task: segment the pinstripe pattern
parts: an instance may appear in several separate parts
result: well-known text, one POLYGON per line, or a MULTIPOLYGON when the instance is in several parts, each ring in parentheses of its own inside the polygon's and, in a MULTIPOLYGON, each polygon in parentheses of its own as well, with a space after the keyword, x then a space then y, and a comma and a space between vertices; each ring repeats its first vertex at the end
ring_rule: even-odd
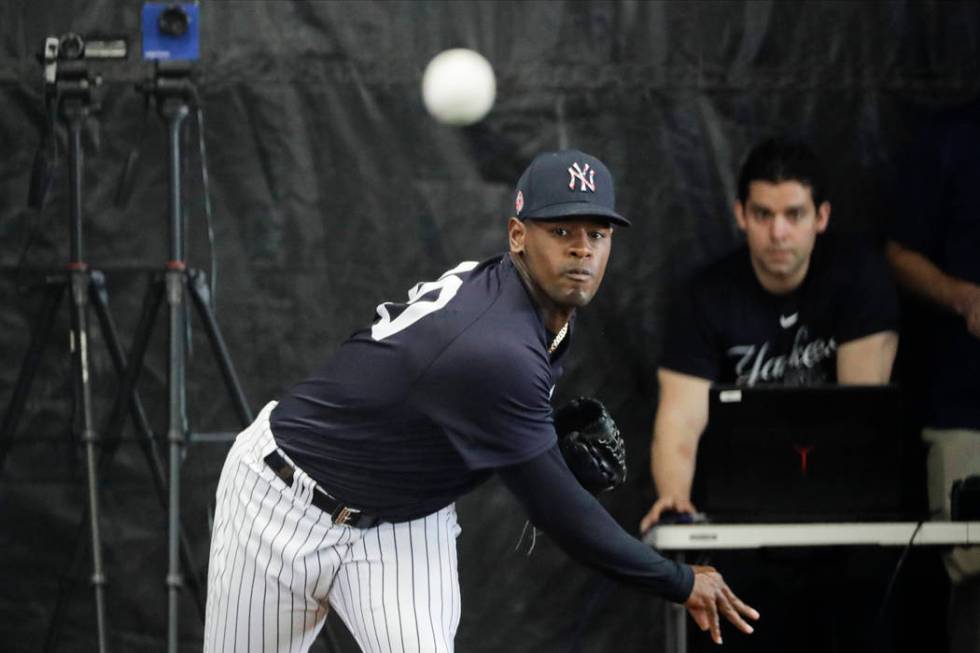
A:
POLYGON ((266 406, 255 422, 238 436, 228 455, 219 480, 209 565, 204 652, 303 653, 312 645, 331 607, 342 618, 363 651, 370 653, 452 653, 460 602, 456 558, 456 540, 459 530, 453 505, 423 518, 399 524, 384 523, 369 530, 333 525, 328 516, 310 503, 315 484, 298 469, 290 488, 264 464, 263 457, 276 447, 267 422, 274 402, 266 406))

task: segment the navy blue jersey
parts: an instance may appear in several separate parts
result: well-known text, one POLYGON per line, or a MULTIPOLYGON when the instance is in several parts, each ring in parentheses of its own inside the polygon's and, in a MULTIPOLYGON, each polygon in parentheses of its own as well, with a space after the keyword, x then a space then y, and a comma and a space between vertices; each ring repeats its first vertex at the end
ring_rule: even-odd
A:
POLYGON ((336 498, 369 513, 395 522, 420 517, 440 509, 487 478, 493 469, 526 461, 552 447, 556 442, 550 397, 561 371, 558 362, 567 347, 568 338, 552 357, 547 351, 551 337, 508 255, 482 262, 465 262, 444 273, 437 281, 414 285, 406 303, 379 304, 375 323, 347 339, 330 359, 311 376, 288 391, 271 415, 271 424, 277 443, 299 466, 336 498))

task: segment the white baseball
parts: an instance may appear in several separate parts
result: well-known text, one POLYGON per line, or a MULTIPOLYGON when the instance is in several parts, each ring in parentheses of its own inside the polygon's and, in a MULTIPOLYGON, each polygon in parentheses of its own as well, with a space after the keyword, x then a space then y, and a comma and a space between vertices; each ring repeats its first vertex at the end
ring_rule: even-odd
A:
POLYGON ((472 124, 484 118, 492 107, 496 93, 496 82, 492 66, 483 56, 472 50, 459 48, 443 51, 431 60, 425 70, 422 82, 423 101, 428 111, 436 120, 449 125, 460 126, 472 124))

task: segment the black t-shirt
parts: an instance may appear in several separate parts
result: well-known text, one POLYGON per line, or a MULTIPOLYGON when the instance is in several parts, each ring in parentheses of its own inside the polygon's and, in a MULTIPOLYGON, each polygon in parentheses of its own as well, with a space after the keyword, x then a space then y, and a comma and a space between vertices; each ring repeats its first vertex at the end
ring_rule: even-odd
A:
POLYGON ((437 281, 417 284, 409 292, 408 302, 379 304, 374 325, 352 335, 320 369, 281 398, 270 419, 277 444, 306 472, 334 496, 366 512, 395 522, 420 517, 442 508, 487 478, 493 468, 518 464, 544 452, 556 443, 550 399, 570 336, 551 357, 547 350, 551 337, 508 255, 480 263, 467 261, 444 273, 437 281))
POLYGON ((818 237, 804 282, 795 290, 781 296, 763 289, 754 272, 746 245, 698 272, 677 299, 670 317, 661 367, 724 384, 743 385, 808 385, 836 382, 836 351, 840 344, 882 331, 897 330, 897 301, 893 284, 881 253, 863 241, 823 235, 818 237))
MULTIPOLYGON (((947 120, 932 127, 906 157, 900 172, 895 218, 891 227, 890 237, 897 242, 928 257, 945 273, 980 285, 980 166, 980 109, 973 107, 972 113, 947 120)), ((928 423, 934 427, 980 429, 980 340, 968 332, 963 317, 942 311, 933 316, 933 324, 928 336, 928 423)))

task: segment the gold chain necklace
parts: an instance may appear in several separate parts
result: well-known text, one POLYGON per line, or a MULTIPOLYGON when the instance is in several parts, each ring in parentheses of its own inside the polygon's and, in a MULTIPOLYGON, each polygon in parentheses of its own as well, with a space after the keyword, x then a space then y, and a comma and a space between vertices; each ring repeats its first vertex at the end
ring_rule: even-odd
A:
POLYGON ((550 355, 554 353, 560 345, 566 335, 568 330, 569 322, 566 322, 556 335, 550 345, 548 349, 548 354, 550 355))

